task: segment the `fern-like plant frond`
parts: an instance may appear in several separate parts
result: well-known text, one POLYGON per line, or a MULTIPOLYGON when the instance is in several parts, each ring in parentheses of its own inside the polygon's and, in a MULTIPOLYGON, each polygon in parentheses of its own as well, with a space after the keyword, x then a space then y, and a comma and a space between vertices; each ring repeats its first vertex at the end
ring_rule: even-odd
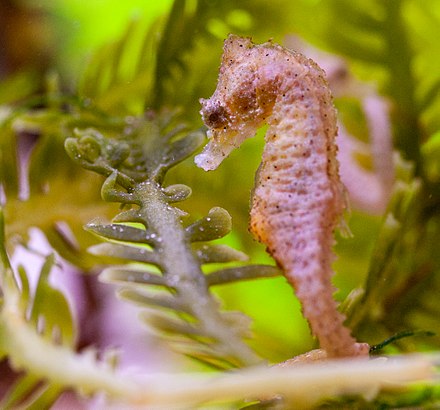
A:
POLYGON ((225 245, 209 245, 210 241, 221 238, 231 230, 231 219, 227 211, 218 207, 211 209, 206 216, 189 224, 182 221, 189 216, 172 204, 185 200, 192 192, 186 185, 164 185, 166 171, 190 155, 200 146, 204 139, 203 133, 199 131, 187 132, 182 125, 173 126, 170 113, 158 114, 149 113, 146 118, 132 122, 131 134, 125 134, 123 139, 110 139, 95 130, 76 131, 76 137, 66 139, 66 149, 73 160, 85 167, 106 177, 102 190, 104 200, 120 202, 126 208, 109 223, 93 222, 86 226, 87 230, 106 240, 103 244, 94 246, 91 250, 94 254, 105 255, 125 264, 109 267, 101 275, 101 280, 122 285, 119 296, 142 306, 160 308, 160 321, 156 313, 150 322, 158 329, 172 335, 188 354, 218 367, 235 367, 258 362, 258 356, 242 341, 249 335, 248 322, 241 314, 220 311, 219 303, 209 290, 210 286, 245 279, 278 275, 276 267, 253 265, 230 267, 205 274, 202 269, 204 264, 242 261, 247 258, 244 254, 225 245), (188 338, 198 342, 188 344, 188 338), (163 311, 167 311, 171 314, 163 316, 163 311))

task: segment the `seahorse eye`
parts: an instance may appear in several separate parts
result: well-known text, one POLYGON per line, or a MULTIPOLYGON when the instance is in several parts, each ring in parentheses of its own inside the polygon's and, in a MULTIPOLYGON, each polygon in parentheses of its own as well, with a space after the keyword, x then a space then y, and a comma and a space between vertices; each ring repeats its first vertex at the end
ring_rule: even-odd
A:
POLYGON ((210 128, 223 128, 227 122, 227 113, 224 107, 217 104, 209 108, 211 109, 206 109, 204 113, 204 120, 206 125, 210 128))
POLYGON ((211 124, 215 124, 219 122, 220 116, 218 112, 214 112, 210 114, 207 121, 208 122, 211 124))

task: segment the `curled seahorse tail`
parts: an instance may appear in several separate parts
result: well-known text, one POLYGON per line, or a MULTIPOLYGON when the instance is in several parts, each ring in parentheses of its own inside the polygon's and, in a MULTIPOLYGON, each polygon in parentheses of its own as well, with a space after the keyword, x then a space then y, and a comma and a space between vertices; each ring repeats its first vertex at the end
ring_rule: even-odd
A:
POLYGON ((259 240, 267 245, 269 251, 283 270, 286 278, 294 289, 297 296, 301 303, 304 316, 309 323, 313 334, 318 338, 321 348, 327 352, 327 357, 347 357, 368 354, 369 347, 365 344, 358 344, 344 324, 345 316, 338 311, 338 303, 334 300, 333 295, 336 290, 332 283, 333 271, 331 267, 335 257, 332 251, 334 239, 332 234, 334 227, 332 223, 325 225, 326 219, 326 207, 318 212, 299 212, 287 207, 280 213, 277 197, 272 190, 272 195, 264 198, 260 195, 254 195, 252 208, 250 230, 259 240))
POLYGON ((301 275, 295 274, 290 270, 285 273, 286 277, 295 289, 296 294, 301 303, 304 317, 308 320, 313 334, 318 338, 321 348, 326 351, 328 357, 343 357, 356 356, 360 354, 359 346, 351 335, 350 330, 344 326, 345 316, 337 310, 338 304, 333 298, 333 293, 329 290, 335 290, 330 281, 330 274, 327 278, 319 277, 311 270, 303 270, 301 275))

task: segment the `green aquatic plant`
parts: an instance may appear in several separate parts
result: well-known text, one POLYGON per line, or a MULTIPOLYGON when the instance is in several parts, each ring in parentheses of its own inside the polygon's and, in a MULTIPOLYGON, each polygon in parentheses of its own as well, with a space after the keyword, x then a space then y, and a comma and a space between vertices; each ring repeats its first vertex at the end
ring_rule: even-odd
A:
POLYGON ((167 170, 193 153, 204 140, 203 132, 197 131, 186 133, 182 126, 172 126, 172 116, 168 113, 157 114, 149 113, 145 119, 139 118, 137 122, 132 121, 122 140, 112 140, 92 129, 77 132, 77 137, 66 139, 66 149, 71 158, 85 168, 106 176, 101 192, 104 200, 121 203, 123 210, 109 223, 92 222, 86 225, 87 230, 108 241, 92 248, 93 253, 123 260, 127 264, 108 267, 100 276, 106 282, 124 284, 118 294, 123 298, 144 306, 153 306, 170 310, 175 316, 155 315, 151 321, 147 314, 144 318, 160 329, 179 338, 185 336, 199 342, 199 346, 186 343, 190 355, 222 368, 234 367, 258 363, 260 359, 242 340, 249 332, 246 319, 238 312, 223 313, 219 311, 219 305, 209 290, 210 286, 241 280, 276 275, 279 271, 273 266, 249 265, 222 268, 204 275, 201 265, 246 260, 246 255, 225 245, 209 245, 210 241, 221 238, 231 231, 231 219, 227 211, 219 207, 212 208, 205 217, 188 224, 181 223, 190 216, 173 205, 186 199, 191 193, 191 189, 183 184, 165 185, 164 180, 167 170), (165 292, 150 291, 145 285, 163 288, 165 292))

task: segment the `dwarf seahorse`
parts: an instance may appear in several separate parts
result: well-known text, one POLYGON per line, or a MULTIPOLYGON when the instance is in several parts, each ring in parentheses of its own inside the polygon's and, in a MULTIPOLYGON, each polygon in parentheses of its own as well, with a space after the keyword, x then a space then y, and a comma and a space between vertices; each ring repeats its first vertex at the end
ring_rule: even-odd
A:
POLYGON ((339 222, 345 207, 344 189, 339 177, 335 137, 337 132, 336 113, 323 71, 310 59, 271 42, 255 46, 250 39, 230 35, 225 41, 217 88, 210 99, 201 99, 203 120, 208 127, 209 143, 195 159, 197 165, 206 170, 216 169, 224 158, 247 138, 255 135, 257 129, 266 122, 268 126, 262 160, 257 176, 252 200, 250 230, 266 247, 282 269, 301 303, 303 312, 327 357, 368 355, 368 344, 357 343, 343 323, 345 318, 337 309, 337 304, 333 297, 335 289, 332 284, 333 232, 339 222))

